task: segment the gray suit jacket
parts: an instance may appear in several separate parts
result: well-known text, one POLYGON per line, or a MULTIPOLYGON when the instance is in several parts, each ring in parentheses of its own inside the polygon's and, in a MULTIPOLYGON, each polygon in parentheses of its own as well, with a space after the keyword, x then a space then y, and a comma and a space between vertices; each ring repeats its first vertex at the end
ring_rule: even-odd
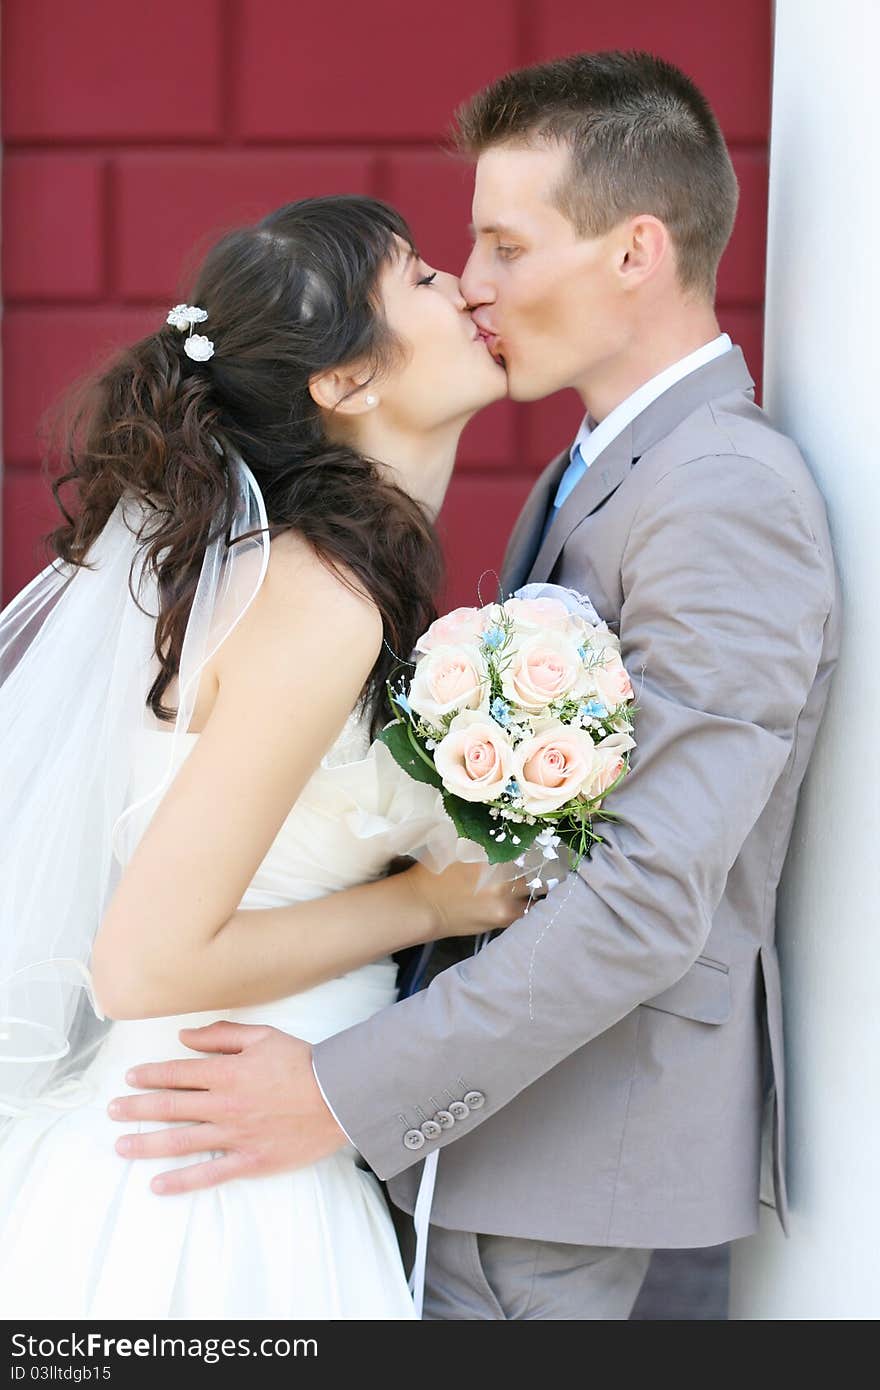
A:
POLYGON ((766 1102, 777 1213, 787 1232, 782 1004, 774 931, 775 897, 801 785, 839 648, 837 584, 824 506, 801 455, 754 403, 753 383, 738 347, 694 372, 655 401, 595 460, 534 553, 567 453, 554 460, 536 483, 512 536, 502 577, 505 593, 524 581, 552 579, 586 592, 621 640, 623 658, 637 688, 636 748, 630 774, 608 802, 621 820, 600 827, 604 840, 579 869, 480 953, 438 973, 424 990, 316 1046, 315 1070, 335 1112, 398 1206, 412 1212, 423 1158, 442 1147, 431 1221, 446 1227, 579 1243, 657 1247, 706 1246, 746 1235, 757 1229, 762 1125, 766 1102))

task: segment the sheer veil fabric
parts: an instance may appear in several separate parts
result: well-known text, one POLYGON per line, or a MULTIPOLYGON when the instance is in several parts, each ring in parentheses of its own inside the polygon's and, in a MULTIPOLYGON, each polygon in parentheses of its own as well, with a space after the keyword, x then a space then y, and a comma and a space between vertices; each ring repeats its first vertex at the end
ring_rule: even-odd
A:
POLYGON ((121 499, 89 552, 89 567, 78 568, 56 559, 0 612, 0 1130, 36 1102, 67 1107, 82 1100, 82 1074, 109 1027, 95 999, 88 964, 95 935, 122 870, 127 831, 134 811, 162 797, 173 776, 204 666, 246 612, 264 580, 270 548, 266 510, 258 484, 241 456, 226 451, 232 497, 233 523, 207 545, 182 649, 177 715, 156 785, 134 799, 130 791, 135 739, 144 726, 161 727, 145 701, 158 669, 154 648, 159 605, 157 580, 143 556, 156 511, 130 493, 121 499), (261 533, 233 545, 230 541, 253 530, 261 533))

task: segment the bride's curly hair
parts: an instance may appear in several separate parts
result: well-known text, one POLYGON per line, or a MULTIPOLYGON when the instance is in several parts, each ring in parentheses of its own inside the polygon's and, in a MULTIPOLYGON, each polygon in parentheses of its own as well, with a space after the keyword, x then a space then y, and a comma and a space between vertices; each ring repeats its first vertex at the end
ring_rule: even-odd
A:
POLYGON ((50 485, 66 521, 45 538, 54 553, 75 566, 88 564, 88 551, 124 492, 134 493, 161 513, 160 526, 152 516, 144 556, 158 579, 160 607, 154 648, 161 667, 147 699, 157 717, 170 722, 176 713, 162 699, 178 672, 184 634, 205 550, 212 540, 229 532, 234 500, 226 464, 212 441, 233 446, 248 463, 263 493, 271 535, 295 528, 336 573, 342 565, 373 599, 382 616, 386 642, 362 691, 377 729, 384 720, 385 685, 400 655, 405 659, 436 614, 434 603, 443 575, 442 551, 435 528, 419 504, 385 477, 376 461, 328 438, 320 410, 309 393, 310 377, 364 359, 375 376, 401 359, 403 351, 384 318, 377 287, 383 267, 397 254, 396 235, 413 247, 412 231, 396 211, 382 202, 357 195, 302 199, 273 212, 256 225, 230 231, 209 251, 193 286, 191 302, 208 312, 203 331, 214 342, 214 355, 200 363, 184 353, 185 334, 167 324, 119 354, 77 393, 62 433, 62 473, 50 485), (59 494, 68 484, 76 490, 70 512, 59 494))

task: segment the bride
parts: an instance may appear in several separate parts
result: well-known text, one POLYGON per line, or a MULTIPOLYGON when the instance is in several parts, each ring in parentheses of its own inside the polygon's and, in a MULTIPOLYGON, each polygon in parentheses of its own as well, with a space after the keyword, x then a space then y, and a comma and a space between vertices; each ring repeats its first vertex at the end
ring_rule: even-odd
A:
POLYGON ((309 1168, 160 1199, 149 1180, 168 1160, 132 1165, 114 1150, 118 1130, 106 1112, 130 1064, 154 1056, 188 1056, 180 1029, 221 1019, 267 1023, 314 1041, 351 1026, 396 999, 396 951, 445 935, 478 933, 514 922, 528 893, 485 874, 467 842, 456 841, 433 790, 400 774, 382 745, 370 742, 387 718, 386 683, 434 617, 432 599, 441 571, 435 528, 463 426, 482 407, 506 394, 506 374, 487 352, 453 276, 428 269, 402 219, 386 205, 359 196, 301 200, 223 238, 204 259, 191 304, 113 362, 85 396, 69 432, 67 473, 54 487, 66 519, 49 539, 58 558, 0 614, 0 1306, 5 1318, 412 1318, 415 1314, 380 1184, 350 1144, 309 1168), (386 871, 399 854, 416 860, 400 873, 386 871), (61 504, 60 488, 73 486, 73 511, 61 504))

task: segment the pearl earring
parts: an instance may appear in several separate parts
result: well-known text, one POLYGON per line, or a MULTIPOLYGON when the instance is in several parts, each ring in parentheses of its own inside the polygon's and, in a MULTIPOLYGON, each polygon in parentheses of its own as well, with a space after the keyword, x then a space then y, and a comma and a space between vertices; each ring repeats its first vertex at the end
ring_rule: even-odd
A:
POLYGON ((370 406, 374 406, 377 402, 377 397, 372 394, 366 394, 365 401, 366 405, 370 406))

